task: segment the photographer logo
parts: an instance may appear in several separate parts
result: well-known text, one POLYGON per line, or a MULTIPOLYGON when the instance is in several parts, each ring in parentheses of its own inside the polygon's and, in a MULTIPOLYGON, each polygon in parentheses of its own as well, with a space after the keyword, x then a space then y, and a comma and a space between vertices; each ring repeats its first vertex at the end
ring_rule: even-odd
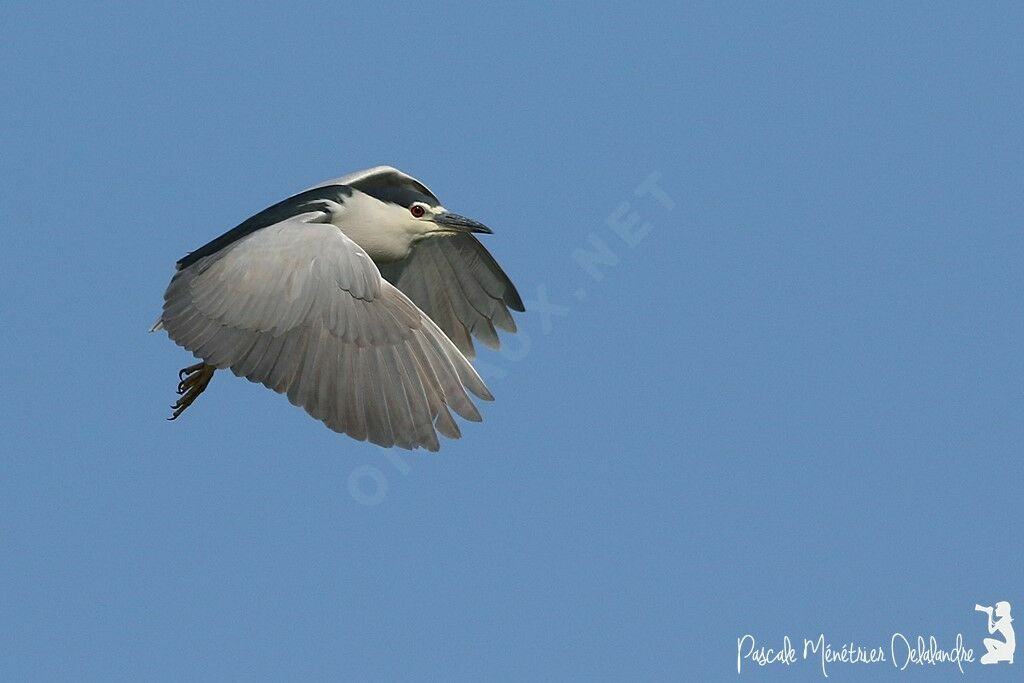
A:
POLYGON ((975 605, 975 610, 987 614, 988 623, 987 628, 990 635, 1000 634, 1003 638, 984 638, 983 642, 986 652, 980 659, 980 664, 994 664, 1002 662, 1012 664, 1015 650, 1015 633, 1012 626, 1011 605, 1005 601, 1001 601, 992 606, 975 605))
POLYGON ((823 632, 795 639, 788 634, 768 645, 760 643, 750 632, 736 639, 736 674, 741 674, 752 665, 759 668, 775 665, 799 667, 807 661, 816 667, 825 679, 832 671, 845 665, 854 665, 858 668, 889 665, 900 671, 918 667, 941 668, 955 667, 962 675, 971 664, 1013 664, 1016 645, 1010 602, 1000 601, 990 606, 975 604, 975 610, 986 615, 988 636, 981 640, 984 651, 971 646, 961 632, 945 639, 935 635, 907 635, 894 631, 887 639, 864 643, 851 640, 831 641, 823 632), (976 650, 981 656, 976 658, 976 650))

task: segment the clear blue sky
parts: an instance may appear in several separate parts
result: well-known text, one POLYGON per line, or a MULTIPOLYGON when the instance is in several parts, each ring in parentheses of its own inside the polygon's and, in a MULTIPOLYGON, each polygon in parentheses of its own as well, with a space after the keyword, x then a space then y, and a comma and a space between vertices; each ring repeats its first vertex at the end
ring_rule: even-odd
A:
MULTIPOLYGON (((3 452, 0 476, 0 678, 7 680, 733 679, 737 637, 750 632, 767 645, 822 632, 835 641, 888 642, 891 632, 965 638, 979 650, 985 621, 972 606, 1008 599, 1024 615, 1021 491, 1024 447, 1023 9, 1011 3, 561 5, 517 7, 291 4, 270 10, 243 3, 147 3, 119 8, 9 1, 0 10, 0 204, 3 210, 3 452), (438 454, 390 452, 332 433, 275 393, 224 375, 180 421, 166 422, 178 370, 191 358, 162 335, 148 334, 176 259, 269 204, 325 178, 387 162, 424 179, 449 207, 494 227, 485 242, 513 276, 530 308, 504 353, 480 356, 497 401, 438 454), (652 174, 664 194, 636 191, 652 174)), ((811 665, 743 670, 742 678, 788 680, 815 678, 811 665)), ((905 679, 891 669, 846 668, 837 680, 905 679)), ((911 680, 945 680, 949 666, 918 670, 911 680)), ((966 678, 1020 672, 975 665, 966 678)))

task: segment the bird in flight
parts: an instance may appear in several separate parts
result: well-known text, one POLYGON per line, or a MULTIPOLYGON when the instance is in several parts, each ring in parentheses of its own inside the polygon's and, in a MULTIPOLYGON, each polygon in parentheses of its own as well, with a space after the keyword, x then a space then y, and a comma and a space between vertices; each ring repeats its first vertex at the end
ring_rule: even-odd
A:
POLYGON ((485 225, 447 210, 424 184, 393 167, 379 166, 322 183, 265 209, 179 260, 164 297, 162 315, 150 331, 165 330, 170 338, 201 361, 181 370, 172 420, 178 418, 208 386, 216 370, 223 368, 282 394, 334 431, 386 447, 439 449, 437 432, 454 439, 462 435, 449 410, 470 421, 482 420, 469 394, 488 401, 494 398, 469 361, 475 356, 473 338, 493 349, 500 346, 495 327, 513 333, 517 328, 509 310, 525 311, 516 287, 475 235, 492 233, 485 225))

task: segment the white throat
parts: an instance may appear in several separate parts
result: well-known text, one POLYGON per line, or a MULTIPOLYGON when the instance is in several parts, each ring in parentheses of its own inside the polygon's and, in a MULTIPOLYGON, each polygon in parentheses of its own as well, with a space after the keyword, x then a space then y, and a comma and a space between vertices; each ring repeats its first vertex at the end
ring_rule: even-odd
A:
POLYGON ((381 202, 357 192, 360 197, 331 209, 331 223, 338 226, 344 234, 360 246, 375 263, 387 263, 401 260, 408 257, 414 244, 425 236, 429 223, 413 219, 406 208, 397 205, 381 202))

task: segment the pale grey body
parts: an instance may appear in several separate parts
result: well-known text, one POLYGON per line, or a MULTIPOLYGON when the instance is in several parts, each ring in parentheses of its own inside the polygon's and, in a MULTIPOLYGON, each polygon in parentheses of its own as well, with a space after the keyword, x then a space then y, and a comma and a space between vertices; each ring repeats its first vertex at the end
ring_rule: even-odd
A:
POLYGON ((495 349, 499 343, 495 327, 515 332, 510 310, 524 310, 514 285, 471 232, 491 232, 485 226, 447 211, 425 185, 392 167, 378 167, 323 183, 263 211, 180 261, 166 293, 163 314, 153 329, 165 329, 171 338, 203 361, 184 371, 175 418, 204 390, 215 368, 224 368, 283 394, 332 429, 385 446, 438 450, 437 431, 456 439, 461 433, 448 409, 473 422, 481 418, 468 393, 490 401, 492 396, 468 360, 474 356, 472 336, 495 349))

